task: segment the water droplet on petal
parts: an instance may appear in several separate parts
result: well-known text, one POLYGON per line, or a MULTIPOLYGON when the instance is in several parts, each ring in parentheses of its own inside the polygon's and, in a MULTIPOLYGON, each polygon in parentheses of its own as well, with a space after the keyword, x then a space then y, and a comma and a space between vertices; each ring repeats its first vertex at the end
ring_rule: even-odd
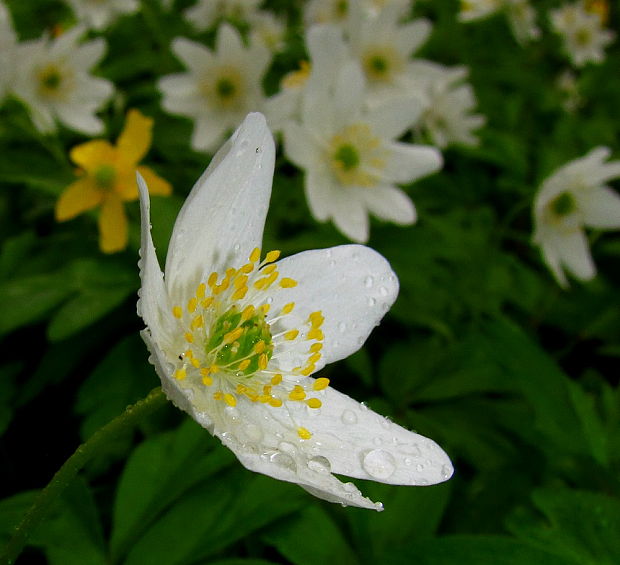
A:
POLYGON ((374 280, 372 276, 367 276, 364 280, 364 284, 366 288, 370 288, 373 286, 374 282, 374 280))
POLYGON ((345 333, 347 329, 346 323, 342 322, 341 321, 338 325, 338 329, 341 333, 345 333))
POLYGON ((358 419, 357 415, 351 410, 344 410, 341 416, 341 419, 343 423, 348 425, 352 425, 357 423, 358 419))
POLYGON ((255 442, 259 442, 263 437, 263 433, 261 429, 257 426, 253 424, 247 424, 243 429, 245 436, 250 440, 255 442))
POLYGON ((452 465, 446 464, 444 464, 441 469, 441 472, 442 478, 447 479, 451 477, 453 473, 453 469, 452 465))
POLYGON ((396 469, 396 464, 393 456, 387 451, 380 449, 376 449, 367 453, 364 457, 362 463, 363 468, 371 477, 382 480, 386 479, 392 476, 396 469))
POLYGON ((297 466, 295 460, 289 454, 280 452, 274 452, 265 454, 270 461, 276 465, 282 468, 295 472, 297 471, 297 466))
POLYGON ((373 443, 378 446, 382 444, 383 443, 381 438, 380 437, 376 437, 373 439, 373 443))
POLYGON ((294 455, 296 451, 296 449, 294 445, 288 442, 280 442, 278 446, 281 451, 288 454, 294 455))
POLYGON ((425 467, 424 464, 420 463, 421 464, 416 465, 416 470, 419 472, 423 471, 425 467))
POLYGON ((349 493, 353 493, 358 494, 360 493, 359 489, 352 483, 351 482, 347 482, 342 485, 344 490, 349 493))
POLYGON ((410 457, 405 457, 404 460, 404 464, 408 466, 409 466, 413 463, 413 459, 410 457))
POLYGON ((308 467, 312 470, 318 473, 323 474, 329 474, 331 471, 331 465, 328 459, 322 456, 316 456, 308 461, 308 467))
POLYGON ((379 293, 383 296, 387 296, 389 293, 388 289, 384 286, 381 286, 379 289, 379 293))
POLYGON ((376 299, 372 297, 368 297, 367 302, 368 306, 374 306, 376 303, 376 299))
POLYGON ((416 484, 420 486, 427 486, 429 483, 429 481, 425 479, 419 479, 416 484))

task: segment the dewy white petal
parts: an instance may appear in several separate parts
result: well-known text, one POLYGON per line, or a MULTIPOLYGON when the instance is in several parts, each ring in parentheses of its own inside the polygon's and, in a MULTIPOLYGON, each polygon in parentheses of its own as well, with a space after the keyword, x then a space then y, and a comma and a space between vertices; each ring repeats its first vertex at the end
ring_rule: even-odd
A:
POLYGON ((398 292, 398 281, 387 260, 371 248, 352 244, 321 250, 310 250, 280 260, 277 265, 282 274, 298 281, 298 285, 287 292, 274 295, 272 308, 276 311, 288 302, 295 302, 297 315, 304 317, 316 310, 322 311, 325 320, 321 328, 325 336, 322 363, 329 363, 346 357, 357 351, 394 302, 398 292))
POLYGON ((170 294, 192 292, 205 274, 230 266, 238 267, 245 262, 252 249, 260 246, 271 191, 275 154, 274 142, 262 114, 254 113, 248 116, 231 138, 214 157, 211 163, 195 185, 178 215, 171 239, 165 268, 167 289, 170 294), (205 217, 205 210, 209 210, 209 218, 205 217))

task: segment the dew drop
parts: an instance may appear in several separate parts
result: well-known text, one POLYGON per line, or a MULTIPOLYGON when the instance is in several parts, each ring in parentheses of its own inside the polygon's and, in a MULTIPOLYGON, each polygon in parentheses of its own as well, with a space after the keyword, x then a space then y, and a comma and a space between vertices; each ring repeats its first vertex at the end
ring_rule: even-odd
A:
POLYGON ((318 473, 323 474, 329 474, 331 471, 331 465, 328 459, 322 456, 316 456, 308 461, 308 468, 318 473))
POLYGON ((382 439, 380 437, 376 437, 373 439, 373 443, 378 446, 382 444, 382 439))
POLYGON ((364 280, 364 284, 366 288, 370 288, 373 286, 374 282, 374 280, 372 276, 367 276, 364 280))
POLYGON ((255 442, 259 442, 263 437, 263 433, 261 429, 257 426, 253 424, 247 424, 243 429, 245 436, 250 440, 255 442))
POLYGON ((363 459, 362 465, 365 471, 372 477, 382 480, 386 479, 392 476, 396 469, 396 464, 393 456, 387 451, 380 449, 376 449, 366 453, 363 459))
POLYGON ((277 451, 278 452, 270 452, 263 454, 263 457, 269 459, 269 461, 282 468, 287 469, 293 472, 297 472, 297 466, 294 459, 288 454, 277 451))
POLYGON ((404 464, 407 466, 411 466, 413 462, 413 459, 410 457, 405 457, 404 460, 404 464))
POLYGON ((425 467, 424 464, 420 463, 417 465, 416 466, 416 470, 419 472, 423 471, 425 467))
POLYGON ((425 486, 429 485, 429 481, 425 479, 419 479, 416 484, 420 486, 425 486))
POLYGON ((341 333, 345 333, 347 329, 346 323, 344 322, 340 322, 338 325, 338 329, 341 333))
POLYGON ((447 479, 451 477, 453 473, 453 468, 452 466, 448 464, 444 464, 441 469, 441 475, 443 479, 447 479))
POLYGON ((342 485, 344 490, 348 493, 352 493, 359 494, 360 492, 358 488, 351 482, 347 482, 342 485))
POLYGON ((287 454, 294 455, 296 451, 296 449, 294 445, 288 442, 283 442, 279 443, 278 447, 282 452, 287 454))
POLYGON ((228 418, 232 421, 234 421, 238 420, 239 416, 239 412, 238 412, 237 408, 231 406, 227 406, 223 409, 228 418))
POLYGON ((330 260, 329 265, 329 266, 333 267, 336 266, 336 261, 334 260, 330 260))
POLYGON ((239 252, 241 247, 239 243, 238 243, 234 245, 233 249, 235 253, 237 253, 239 252))
POLYGON ((388 289, 384 286, 380 286, 379 289, 379 293, 383 296, 387 296, 389 293, 388 289))
POLYGON ((357 415, 351 410, 344 410, 341 416, 341 419, 343 423, 348 425, 352 425, 357 423, 358 419, 357 415))
POLYGON ((376 299, 372 297, 368 297, 367 302, 368 305, 372 307, 373 306, 376 304, 376 299))

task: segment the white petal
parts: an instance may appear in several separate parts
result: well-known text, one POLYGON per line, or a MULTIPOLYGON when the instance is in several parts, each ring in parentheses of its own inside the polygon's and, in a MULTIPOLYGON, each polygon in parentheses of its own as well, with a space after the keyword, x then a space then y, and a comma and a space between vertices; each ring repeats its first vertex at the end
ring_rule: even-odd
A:
POLYGON ((104 55, 107 49, 107 44, 103 38, 99 38, 85 43, 71 53, 71 62, 77 67, 85 71, 90 69, 97 64, 104 55))
POLYGON ((577 230, 568 234, 558 235, 556 244, 560 258, 567 270, 571 271, 576 278, 585 281, 594 278, 596 271, 590 252, 587 240, 582 230, 577 230))
POLYGON ((329 460, 332 472, 352 477, 372 480, 391 484, 410 485, 437 484, 446 480, 454 473, 451 462, 443 450, 433 441, 406 429, 392 422, 329 386, 325 391, 325 395, 321 397, 322 405, 320 412, 298 422, 313 434, 311 441, 316 441, 321 455, 329 460))
POLYGON ((211 112, 204 112, 196 119, 191 139, 191 147, 196 151, 215 152, 221 143, 224 136, 228 128, 225 121, 221 119, 218 115, 211 112))
POLYGON ((224 57, 230 60, 237 61, 244 59, 244 49, 240 34, 237 30, 227 23, 222 23, 218 29, 216 41, 216 51, 218 58, 224 57))
POLYGON ((260 246, 271 190, 275 152, 274 142, 262 114, 254 113, 248 115, 230 139, 213 158, 211 163, 195 185, 178 215, 171 238, 165 271, 167 288, 172 297, 177 292, 193 292, 200 281, 212 271, 218 271, 230 267, 238 267, 246 261, 252 249, 260 246))
POLYGON ((284 147, 287 158, 300 167, 308 169, 314 168, 321 159, 317 146, 313 141, 311 136, 307 130, 297 123, 289 122, 284 129, 284 147))
POLYGON ((602 229, 613 229, 620 228, 620 196, 612 190, 606 187, 600 187, 595 189, 574 193, 578 200, 578 205, 583 215, 583 219, 585 224, 591 227, 602 229))
POLYGON ((184 64, 188 68, 195 74, 201 74, 205 69, 213 60, 213 55, 209 49, 198 43, 182 37, 178 37, 173 40, 172 45, 172 49, 175 54, 184 64))
POLYGON ((365 81, 363 72, 360 66, 356 61, 343 66, 337 77, 335 87, 333 101, 335 112, 336 126, 337 128, 351 124, 357 119, 361 111, 364 99, 365 87, 365 81))
POLYGON ((401 190, 392 186, 374 186, 364 191, 364 200, 369 212, 382 219, 404 225, 408 225, 413 224, 416 220, 416 213, 415 208, 410 198, 401 190))
MULTIPOLYGON (((338 230, 350 239, 358 243, 364 243, 368 241, 369 235, 369 223, 367 210, 363 204, 363 198, 357 194, 358 189, 354 187, 346 187, 339 185, 336 190, 332 190, 331 209, 331 217, 338 230)), ((362 188, 358 190, 366 190, 366 188, 362 188)))
POLYGON ((368 111, 366 120, 370 125, 374 134, 390 140, 399 137, 417 122, 423 108, 423 101, 419 98, 412 96, 400 97, 391 99, 377 105, 368 111))
POLYGON ((312 214, 318 221, 325 221, 331 216, 332 212, 333 191, 340 187, 333 187, 333 180, 331 174, 320 167, 307 168, 304 183, 306 198, 312 214))
POLYGON ((387 144, 389 154, 384 171, 383 170, 385 179, 393 182, 404 183, 409 183, 433 173, 437 171, 442 167, 443 161, 441 153, 435 148, 430 146, 415 145, 397 142, 387 144))
POLYGON ((281 275, 299 281, 297 286, 274 293, 272 311, 277 313, 286 303, 295 302, 295 314, 305 320, 311 312, 321 311, 325 319, 321 328, 324 334, 321 365, 345 358, 360 348, 374 327, 378 324, 395 300, 398 292, 398 281, 386 259, 370 248, 352 244, 327 249, 306 251, 280 260, 277 264, 281 275))
POLYGON ((432 29, 432 24, 427 19, 418 19, 398 27, 395 31, 394 43, 398 46, 399 51, 408 57, 427 41, 432 29))
POLYGON ((150 202, 148 188, 142 176, 137 172, 137 179, 139 192, 141 216, 141 243, 139 264, 141 285, 137 307, 138 313, 147 325, 155 343, 161 346, 169 342, 167 330, 169 323, 166 316, 171 312, 162 274, 156 254, 151 235, 150 214, 150 202))

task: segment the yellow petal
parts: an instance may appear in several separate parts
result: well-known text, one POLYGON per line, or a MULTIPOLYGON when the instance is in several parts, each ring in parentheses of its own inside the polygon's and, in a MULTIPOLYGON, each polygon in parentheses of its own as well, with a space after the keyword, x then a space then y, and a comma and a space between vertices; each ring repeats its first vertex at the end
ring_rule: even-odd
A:
POLYGON ((93 140, 77 146, 73 148, 70 153, 70 157, 76 164, 89 173, 93 173, 102 165, 114 165, 116 158, 116 151, 106 140, 93 140))
POLYGON ((105 253, 112 253, 123 250, 127 245, 128 239, 127 220, 122 202, 119 193, 111 192, 107 194, 102 206, 99 221, 100 240, 99 241, 101 250, 105 253))
POLYGON ((151 169, 149 167, 141 166, 136 169, 144 178, 149 190, 149 193, 153 195, 162 195, 167 196, 172 193, 172 187, 170 183, 158 175, 151 169))
POLYGON ((69 185, 61 195, 56 204, 55 212, 56 220, 60 222, 73 218, 81 213, 94 208, 101 203, 104 194, 96 188, 92 180, 88 177, 84 177, 69 185))
POLYGON ((133 109, 128 112, 126 119, 124 128, 117 141, 117 148, 124 161, 135 165, 145 156, 151 144, 152 138, 152 133, 153 119, 143 115, 137 110, 133 109))

